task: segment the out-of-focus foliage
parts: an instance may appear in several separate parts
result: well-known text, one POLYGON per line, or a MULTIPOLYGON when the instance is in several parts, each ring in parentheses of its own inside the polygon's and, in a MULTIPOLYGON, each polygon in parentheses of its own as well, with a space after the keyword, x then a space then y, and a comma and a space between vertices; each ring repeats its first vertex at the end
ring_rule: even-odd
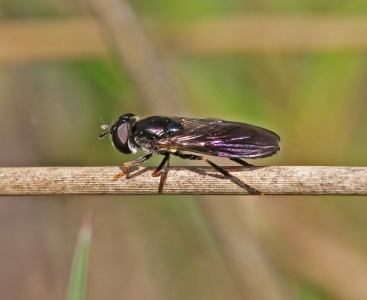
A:
MULTIPOLYGON (((190 197, 122 197, 86 198, 0 198, 0 257, 0 290, 5 299, 50 299, 65 295, 68 272, 80 218, 87 209, 96 211, 95 236, 91 250, 90 275, 88 285, 87 299, 241 299, 218 248, 218 243, 201 210, 201 199, 190 197)), ((283 53, 186 57, 169 57, 171 76, 178 82, 192 117, 215 117, 252 123, 274 130, 282 137, 282 151, 274 157, 261 160, 257 164, 306 165, 367 165, 367 82, 366 53, 340 53, 295 54, 287 55, 283 53)), ((140 104, 144 102, 126 71, 111 52, 111 57, 15 65, 0 67, 0 133, 2 140, 0 150, 1 166, 84 165, 119 165, 140 155, 123 156, 115 151, 107 140, 98 140, 101 123, 110 123, 123 113, 132 112, 142 116, 160 113, 160 107, 145 112, 140 104)), ((279 280, 292 299, 358 299, 357 295, 367 296, 363 275, 367 275, 366 198, 337 197, 251 198, 213 197, 210 201, 241 204, 243 221, 251 233, 237 238, 254 242, 265 254, 279 280)), ((205 1, 131 1, 141 19, 149 18, 172 24, 183 21, 242 13, 275 13, 300 15, 314 13, 321 15, 328 13, 367 15, 367 1, 205 1)), ((30 18, 76 16, 86 9, 81 3, 46 1, 5 1, 1 4, 3 20, 26 20, 30 18)), ((146 164, 155 165, 160 159, 154 159, 146 164)), ((180 160, 173 159, 171 164, 182 164, 180 160)))

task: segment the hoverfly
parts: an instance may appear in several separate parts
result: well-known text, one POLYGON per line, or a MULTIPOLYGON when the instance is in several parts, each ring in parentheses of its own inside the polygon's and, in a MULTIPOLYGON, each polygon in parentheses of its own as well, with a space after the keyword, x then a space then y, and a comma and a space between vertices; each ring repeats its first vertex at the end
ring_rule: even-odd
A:
POLYGON ((190 152, 227 158, 245 166, 252 166, 240 158, 253 159, 266 157, 275 154, 280 148, 279 144, 280 138, 277 134, 269 130, 249 124, 234 122, 211 118, 202 119, 181 117, 152 116, 140 119, 132 113, 121 115, 111 126, 102 124, 101 128, 106 131, 99 135, 100 139, 110 133, 113 145, 116 149, 125 154, 135 153, 139 149, 148 154, 132 161, 124 163, 122 172, 114 176, 115 180, 129 173, 131 166, 136 165, 148 160, 155 154, 160 154, 165 157, 151 175, 155 177, 161 176, 158 192, 162 192, 164 183, 164 168, 169 162, 171 155, 177 156, 183 159, 196 160, 203 160, 223 175, 252 194, 262 195, 263 193, 245 183, 203 156, 184 152, 190 152))

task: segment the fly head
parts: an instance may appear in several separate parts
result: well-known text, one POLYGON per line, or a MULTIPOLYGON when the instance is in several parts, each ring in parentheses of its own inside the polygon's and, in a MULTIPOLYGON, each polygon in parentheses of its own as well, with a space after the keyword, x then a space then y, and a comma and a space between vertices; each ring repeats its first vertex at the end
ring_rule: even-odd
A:
POLYGON ((108 131, 106 131, 99 135, 99 138, 103 138, 110 133, 111 137, 112 143, 116 149, 125 154, 135 153, 136 149, 134 145, 132 134, 132 127, 138 119, 134 114, 129 113, 121 116, 110 126, 108 125, 102 125, 101 128, 108 131))

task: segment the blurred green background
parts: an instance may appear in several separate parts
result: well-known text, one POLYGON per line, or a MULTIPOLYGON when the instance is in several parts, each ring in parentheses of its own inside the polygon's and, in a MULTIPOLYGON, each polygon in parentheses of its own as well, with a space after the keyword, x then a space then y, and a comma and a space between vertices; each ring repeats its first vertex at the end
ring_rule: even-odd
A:
MULTIPOLYGON (((251 18, 259 23, 274 16, 284 24, 288 18, 299 21, 299 28, 285 26, 284 35, 302 29, 303 17, 327 20, 324 27, 310 27, 309 36, 299 36, 299 40, 313 43, 312 37, 326 35, 346 19, 352 24, 355 19, 367 33, 367 1, 361 1, 177 1, 130 1, 131 9, 156 50, 178 101, 174 106, 165 99, 155 103, 145 97, 119 53, 99 15, 97 1, 34 0, 23 2, 1 1, 0 50, 0 164, 7 167, 26 166, 85 166, 120 165, 141 155, 124 156, 113 149, 109 141, 97 139, 101 124, 111 122, 124 113, 131 112, 141 116, 164 114, 193 117, 214 117, 254 124, 273 130, 281 136, 282 151, 275 156, 253 163, 264 165, 312 165, 365 166, 367 142, 367 47, 362 36, 361 43, 348 46, 353 37, 343 31, 333 34, 347 41, 343 46, 338 43, 307 49, 292 47, 292 40, 283 47, 254 46, 260 34, 254 29, 244 48, 225 50, 227 44, 242 39, 241 32, 227 32, 230 37, 221 51, 208 51, 219 46, 210 38, 206 38, 204 51, 194 42, 185 44, 192 50, 180 50, 180 45, 163 41, 167 30, 184 34, 189 26, 200 24, 205 33, 205 21, 217 22, 251 18), (89 23, 93 15, 105 39, 102 47, 93 39, 78 53, 78 39, 72 51, 60 42, 65 37, 59 32, 49 31, 50 38, 39 45, 28 31, 35 23, 43 38, 55 20, 60 21, 58 29, 77 33, 77 27, 70 27, 69 20, 78 20, 77 26, 89 23)), ((62 299, 65 294, 79 225, 85 212, 95 211, 94 237, 91 250, 86 299, 367 299, 367 208, 366 197, 336 197, 226 196, 204 197, 174 196, 101 196, 95 197, 4 197, 0 199, 0 293, 2 299, 62 299)), ((154 158, 144 165, 157 165, 159 158, 154 158)), ((173 158, 170 165, 184 164, 181 160, 173 158)), ((221 165, 227 165, 227 160, 219 160, 221 165)))

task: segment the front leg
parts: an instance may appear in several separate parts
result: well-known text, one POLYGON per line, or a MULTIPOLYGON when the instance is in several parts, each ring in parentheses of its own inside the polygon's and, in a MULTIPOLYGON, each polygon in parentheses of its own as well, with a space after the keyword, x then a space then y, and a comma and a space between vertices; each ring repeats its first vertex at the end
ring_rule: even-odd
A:
POLYGON ((123 168, 122 172, 119 173, 114 176, 114 179, 115 181, 125 175, 129 174, 131 166, 139 164, 146 161, 150 158, 152 157, 153 153, 150 153, 146 155, 135 160, 128 162, 127 162, 123 164, 123 168))

